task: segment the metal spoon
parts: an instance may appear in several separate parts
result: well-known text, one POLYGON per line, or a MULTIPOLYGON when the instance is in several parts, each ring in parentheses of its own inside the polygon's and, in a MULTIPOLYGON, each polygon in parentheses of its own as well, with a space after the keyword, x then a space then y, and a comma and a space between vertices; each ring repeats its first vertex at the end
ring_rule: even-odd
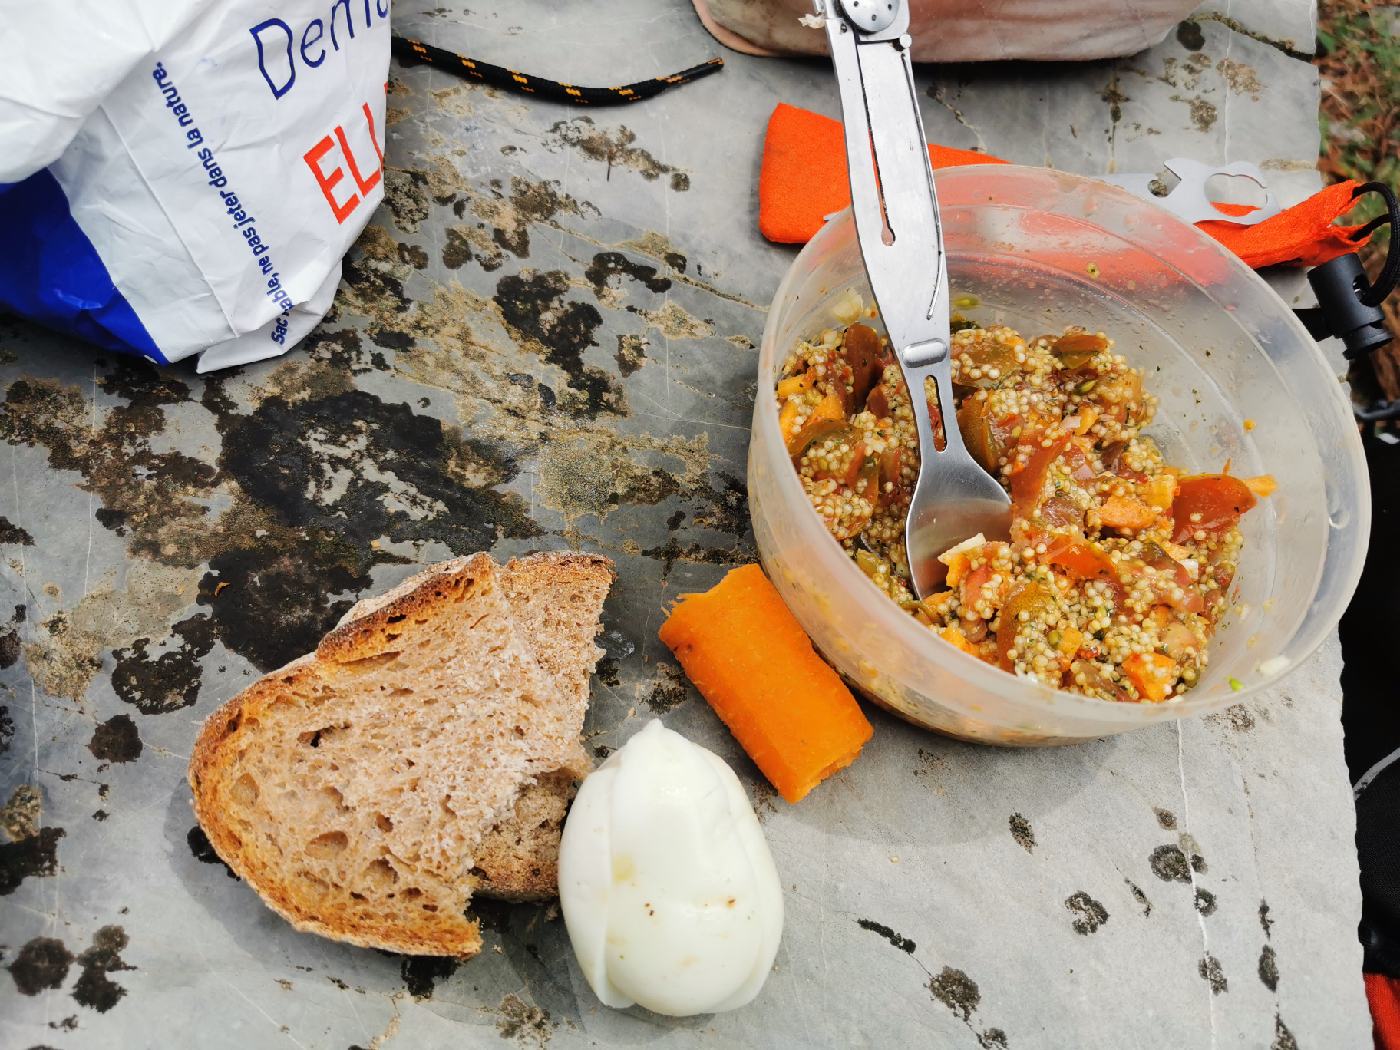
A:
POLYGON ((945 252, 933 178, 912 75, 907 0, 815 0, 818 15, 824 18, 840 93, 854 216, 862 256, 875 299, 911 397, 919 444, 920 466, 906 521, 905 538, 913 589, 920 598, 939 590, 948 572, 937 556, 979 532, 991 539, 1008 535, 1011 505, 1006 490, 967 453, 955 419, 950 350, 949 291, 945 252), (927 392, 940 408, 943 441, 936 441, 924 385, 931 378, 936 386, 927 392))

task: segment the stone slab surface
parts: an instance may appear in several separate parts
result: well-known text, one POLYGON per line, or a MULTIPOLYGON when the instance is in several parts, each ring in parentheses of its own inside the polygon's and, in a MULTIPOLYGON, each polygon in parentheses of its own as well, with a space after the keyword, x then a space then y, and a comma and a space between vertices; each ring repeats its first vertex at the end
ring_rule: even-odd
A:
MULTIPOLYGON (((1342 761, 1336 639, 1274 693, 1213 717, 1068 749, 1012 752, 947 742, 873 712, 877 735, 860 762, 795 808, 777 801, 654 637, 665 602, 753 556, 742 485, 757 343, 766 305, 793 253, 756 236, 753 197, 762 122, 779 99, 835 113, 835 93, 824 65, 729 56, 724 73, 633 109, 581 113, 465 84, 433 69, 392 70, 386 203, 349 259, 335 309, 307 345, 284 360, 208 378, 121 361, 13 321, 0 321, 0 788, 12 841, 0 841, 0 1043, 7 1047, 349 1048, 498 1046, 823 1047, 1362 1047, 1370 1040, 1355 932, 1359 909, 1351 798, 1342 761), (292 932, 212 857, 194 829, 183 772, 199 719, 262 672, 307 649, 351 602, 453 552, 573 546, 605 550, 618 564, 588 742, 603 755, 655 716, 726 757, 752 792, 788 892, 785 943, 761 999, 740 1013, 678 1021, 601 1008, 582 981, 555 909, 488 908, 487 951, 466 966, 366 952, 292 932), (38 812, 14 791, 35 786, 38 812)), ((921 70, 929 134, 945 142, 1082 172, 1147 169, 1171 155, 1260 161, 1292 200, 1315 187, 1317 78, 1269 40, 1311 38, 1310 4, 1216 4, 1251 33, 1206 17, 1143 55, 1090 66, 921 70)), ((494 9, 397 4, 398 29, 482 58, 579 83, 619 83, 681 68, 718 51, 681 0, 562 5, 535 0, 494 9)))

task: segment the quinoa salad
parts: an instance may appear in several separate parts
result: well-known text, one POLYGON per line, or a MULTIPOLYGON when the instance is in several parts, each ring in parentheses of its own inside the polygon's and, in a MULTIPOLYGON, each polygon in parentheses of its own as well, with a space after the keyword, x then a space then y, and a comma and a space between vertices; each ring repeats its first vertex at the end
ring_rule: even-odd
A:
MULTIPOLYGON (((979 659, 1054 687, 1110 701, 1161 702, 1190 690, 1208 664, 1208 640, 1225 612, 1242 545, 1239 520, 1275 487, 1271 477, 1238 478, 1228 473, 1190 475, 1168 464, 1153 440, 1142 433, 1157 408, 1141 377, 1104 334, 1075 327, 1029 340, 1006 326, 981 327, 957 320, 952 351, 957 424, 970 454, 1012 494, 1010 542, 973 536, 940 557, 948 567, 946 590, 920 601, 912 594, 903 540, 904 522, 918 468, 917 440, 908 391, 886 340, 864 322, 828 329, 790 353, 775 392, 780 426, 803 489, 829 530, 871 581, 942 640, 979 659)), ((926 391, 936 435, 943 425, 931 381, 926 391)))

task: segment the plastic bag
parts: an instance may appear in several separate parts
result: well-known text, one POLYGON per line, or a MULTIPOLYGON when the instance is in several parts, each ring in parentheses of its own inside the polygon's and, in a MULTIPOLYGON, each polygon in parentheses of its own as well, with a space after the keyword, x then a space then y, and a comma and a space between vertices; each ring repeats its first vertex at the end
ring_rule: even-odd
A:
MULTIPOLYGON (((1090 60, 1133 54, 1161 42, 1169 30, 1198 6, 1198 0, 985 0, 971 5, 963 0, 910 0, 911 34, 914 40, 913 59, 918 62, 958 62, 1012 60, 1090 60)), ((765 55, 827 53, 824 31, 803 26, 798 19, 813 12, 811 0, 692 0, 703 23, 720 42, 742 52, 765 55)))
POLYGON ((388 0, 73 0, 63 3, 0 2, 0 306, 110 350, 138 354, 162 364, 199 354, 199 372, 282 355, 311 330, 329 308, 340 276, 340 261, 383 196, 384 103, 390 41, 388 0))

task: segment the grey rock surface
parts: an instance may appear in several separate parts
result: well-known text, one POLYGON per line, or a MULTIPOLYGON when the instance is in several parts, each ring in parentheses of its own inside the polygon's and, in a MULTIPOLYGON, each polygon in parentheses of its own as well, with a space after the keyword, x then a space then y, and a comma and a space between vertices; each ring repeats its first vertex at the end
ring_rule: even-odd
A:
MULTIPOLYGON (((758 237, 753 191, 765 118, 779 99, 837 113, 825 65, 727 56, 724 73, 629 110, 568 110, 464 83, 433 69, 392 69, 385 203, 348 261, 334 313, 287 359, 207 378, 115 358, 11 320, 0 320, 0 798, 0 1040, 5 1047, 381 1047, 654 1045, 670 1047, 1364 1047, 1370 1038, 1355 931, 1359 910, 1351 796, 1342 760, 1336 639, 1270 695, 1215 716, 1063 750, 1003 751, 945 741, 871 711, 877 734, 858 763, 792 808, 776 798, 655 638, 666 602, 753 557, 742 478, 763 310, 793 254, 758 237), (295 933, 217 862, 194 827, 183 772, 200 719, 264 671, 308 649, 351 602, 454 552, 573 546, 606 551, 618 562, 588 740, 601 756, 655 717, 723 755, 751 791, 788 892, 785 943, 761 999, 738 1013, 678 1021, 600 1007, 582 980, 555 908, 486 906, 487 951, 465 966, 360 950, 295 933)), ((1315 188, 1317 77, 1269 40, 1311 40, 1308 2, 1213 4, 1250 32, 1205 17, 1145 54, 1089 66, 921 70, 928 130, 936 140, 1075 171, 1149 170, 1171 155, 1258 161, 1290 202, 1315 188)), ((531 1, 490 10, 398 5, 398 30, 535 74, 600 85, 670 72, 717 52, 683 0, 616 0, 588 7, 531 1)))

